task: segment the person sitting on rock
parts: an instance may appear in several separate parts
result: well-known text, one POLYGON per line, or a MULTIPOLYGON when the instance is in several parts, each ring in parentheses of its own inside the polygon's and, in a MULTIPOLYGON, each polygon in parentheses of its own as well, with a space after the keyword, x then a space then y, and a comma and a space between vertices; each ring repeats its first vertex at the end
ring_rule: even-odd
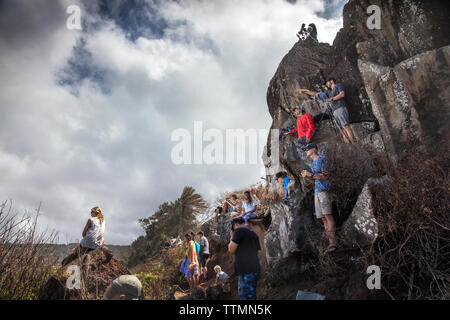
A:
POLYGON ((225 202, 223 207, 226 213, 228 213, 237 212, 238 198, 236 194, 232 194, 231 197, 232 198, 226 198, 225 202))
POLYGON ((289 195, 288 189, 288 185, 290 181, 290 178, 288 177, 286 172, 279 172, 276 174, 276 178, 279 183, 283 184, 285 192, 285 198, 283 199, 287 199, 289 195))
POLYGON ((141 283, 137 277, 133 275, 122 275, 114 280, 107 288, 103 296, 103 300, 144 300, 144 296, 141 283))
POLYGON ((317 29, 314 23, 310 23, 307 30, 307 35, 308 33, 307 37, 311 37, 312 39, 317 41, 317 29))
POLYGON ((330 177, 327 158, 323 155, 319 155, 317 145, 310 143, 304 149, 307 156, 313 160, 311 167, 311 172, 307 170, 303 170, 301 174, 303 178, 308 177, 315 180, 314 202, 315 204, 315 214, 318 219, 322 219, 327 236, 329 241, 329 245, 325 252, 327 253, 336 250, 335 222, 332 213, 332 203, 330 177))
POLYGON ((306 145, 306 144, 310 142, 315 130, 314 121, 312 115, 306 112, 304 106, 296 106, 294 113, 297 117, 297 127, 286 133, 285 132, 285 136, 297 132, 298 134, 298 138, 297 143, 302 147, 306 145))
POLYGON ((319 93, 305 89, 299 89, 298 92, 301 93, 305 93, 311 96, 314 96, 325 102, 331 103, 331 108, 333 111, 333 116, 336 123, 340 129, 346 143, 350 143, 355 144, 355 139, 352 131, 349 125, 350 125, 348 109, 345 99, 345 91, 343 85, 340 83, 336 83, 335 78, 329 76, 326 80, 325 85, 332 90, 325 93, 319 93))
POLYGON ((215 210, 214 217, 216 218, 222 215, 223 209, 221 206, 218 206, 215 210))
POLYGON ((104 243, 104 239, 103 237, 105 229, 105 220, 101 208, 97 207, 91 208, 91 216, 88 220, 82 233, 83 238, 80 243, 81 247, 86 249, 86 251, 93 250, 103 245, 104 243))
POLYGON ((305 23, 302 23, 301 28, 297 33, 298 34, 296 34, 300 41, 301 40, 305 40, 306 38, 306 34, 307 32, 305 27, 305 23))
POLYGON ((244 194, 244 200, 242 203, 242 213, 240 217, 241 217, 245 220, 245 224, 248 225, 248 221, 249 219, 253 219, 257 217, 257 208, 258 204, 257 201, 252 198, 250 191, 245 191, 244 194))
POLYGON ((216 265, 214 268, 215 273, 216 271, 216 277, 215 284, 216 286, 219 280, 224 290, 224 292, 229 293, 231 292, 230 287, 230 279, 227 273, 224 272, 219 265, 216 265))

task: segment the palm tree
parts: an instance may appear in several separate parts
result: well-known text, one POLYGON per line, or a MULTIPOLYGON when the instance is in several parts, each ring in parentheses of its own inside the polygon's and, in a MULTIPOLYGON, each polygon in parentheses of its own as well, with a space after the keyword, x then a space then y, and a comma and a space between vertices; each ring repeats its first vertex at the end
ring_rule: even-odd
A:
POLYGON ((175 205, 180 211, 179 216, 180 214, 180 222, 179 226, 180 230, 180 233, 184 231, 185 221, 192 221, 195 215, 199 213, 207 208, 207 204, 204 200, 201 195, 195 193, 195 189, 187 185, 183 190, 183 191, 179 199, 176 200, 175 205))

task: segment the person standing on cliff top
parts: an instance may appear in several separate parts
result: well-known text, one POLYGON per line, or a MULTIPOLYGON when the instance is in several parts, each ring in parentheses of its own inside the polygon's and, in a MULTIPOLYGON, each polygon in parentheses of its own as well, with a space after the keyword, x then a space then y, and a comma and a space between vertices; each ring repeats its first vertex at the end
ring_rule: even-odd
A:
POLYGON ((355 144, 355 139, 352 131, 349 125, 350 124, 349 117, 348 108, 345 99, 345 91, 343 85, 340 83, 336 83, 335 78, 329 76, 326 80, 325 85, 332 90, 326 93, 322 92, 319 93, 311 91, 307 89, 299 89, 298 92, 301 93, 305 93, 311 96, 315 96, 319 99, 325 102, 331 103, 331 108, 333 112, 333 116, 343 136, 346 143, 350 143, 355 144))
POLYGON ((235 269, 235 274, 239 275, 238 282, 238 293, 240 300, 256 300, 256 292, 257 282, 260 276, 260 265, 259 263, 258 252, 261 248, 258 236, 252 229, 245 225, 245 220, 241 217, 237 217, 232 220, 232 230, 230 233, 231 240, 228 246, 228 251, 233 254, 235 254, 235 259, 234 263, 235 269))
POLYGON ((288 132, 284 134, 286 136, 295 132, 299 133, 298 134, 298 138, 297 142, 302 147, 309 143, 313 135, 315 130, 314 119, 311 114, 307 113, 303 106, 296 106, 294 113, 297 117, 297 127, 288 132))
POLYGON ((311 172, 303 170, 301 174, 303 178, 308 177, 315 180, 314 202, 315 204, 315 214, 318 219, 322 219, 329 241, 329 245, 325 252, 327 253, 336 250, 335 222, 332 213, 331 185, 329 180, 330 176, 328 169, 328 161, 326 156, 318 154, 316 145, 310 142, 304 149, 308 157, 312 159, 313 161, 311 165, 311 172))

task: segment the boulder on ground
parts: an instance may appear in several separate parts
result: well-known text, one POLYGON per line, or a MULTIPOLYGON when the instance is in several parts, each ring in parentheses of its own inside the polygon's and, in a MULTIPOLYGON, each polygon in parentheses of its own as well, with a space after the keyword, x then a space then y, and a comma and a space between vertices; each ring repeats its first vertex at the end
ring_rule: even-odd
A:
POLYGON ((105 246, 86 253, 82 254, 74 259, 65 259, 67 264, 59 268, 54 276, 51 277, 41 290, 39 300, 65 300, 94 299, 101 298, 105 290, 113 280, 122 275, 130 274, 128 268, 115 258, 110 250, 105 246), (80 280, 80 285, 78 290, 76 287, 76 282, 77 274, 76 270, 79 270, 80 280))
POLYGON ((381 178, 370 178, 363 188, 354 207, 352 212, 343 225, 342 232, 345 241, 350 244, 356 244, 363 247, 369 245, 375 241, 379 235, 380 229, 379 231, 380 226, 374 213, 375 208, 373 198, 374 194, 371 188, 373 186, 382 184, 387 186, 391 181, 391 177, 385 176, 381 178))

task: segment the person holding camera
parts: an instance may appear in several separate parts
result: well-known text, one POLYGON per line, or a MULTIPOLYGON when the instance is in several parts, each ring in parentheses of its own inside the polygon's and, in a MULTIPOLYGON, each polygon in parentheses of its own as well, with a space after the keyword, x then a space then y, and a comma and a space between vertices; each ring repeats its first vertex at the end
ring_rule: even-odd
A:
POLYGON ((229 252, 236 255, 234 263, 235 269, 235 274, 239 275, 238 282, 238 293, 240 300, 256 300, 256 292, 257 282, 260 276, 260 267, 258 255, 258 252, 261 248, 258 236, 251 228, 245 225, 245 220, 241 217, 237 217, 232 220, 232 230, 230 234, 231 239, 228 248, 229 252))
POLYGON ((345 142, 355 144, 355 139, 352 131, 350 127, 349 115, 347 106, 345 98, 345 91, 343 85, 340 83, 336 83, 336 79, 332 77, 327 77, 325 84, 331 90, 325 93, 323 92, 316 93, 307 89, 298 89, 297 91, 300 93, 305 93, 311 96, 317 97, 320 100, 326 103, 330 103, 331 108, 333 112, 333 117, 343 136, 345 142))

